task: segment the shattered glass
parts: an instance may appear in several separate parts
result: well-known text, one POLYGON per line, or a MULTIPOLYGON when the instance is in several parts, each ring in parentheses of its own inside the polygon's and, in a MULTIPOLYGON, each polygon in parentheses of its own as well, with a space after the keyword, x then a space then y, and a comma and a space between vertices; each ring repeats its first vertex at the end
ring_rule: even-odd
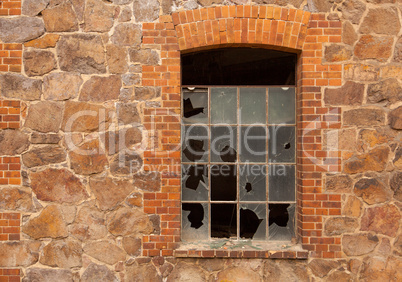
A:
POLYGON ((208 123, 208 88, 190 88, 194 90, 190 90, 187 88, 183 88, 183 121, 185 124, 196 123, 204 123, 204 124, 208 123))
POLYGON ((240 237, 243 238, 259 240, 266 240, 266 204, 241 204, 240 211, 240 237))
POLYGON ((237 158, 237 128, 230 126, 211 126, 211 162, 235 162, 237 158))
POLYGON ((203 165, 183 165, 182 180, 182 200, 186 200, 188 201, 192 200, 199 201, 208 201, 208 170, 207 166, 203 165))
POLYGON ((182 160, 184 162, 208 162, 208 126, 185 126, 184 135, 183 133, 182 160))
POLYGON ((269 88, 269 103, 268 116, 270 124, 295 124, 295 88, 291 87, 277 87, 273 88, 269 88))
POLYGON ((229 124, 237 124, 237 88, 211 88, 211 123, 214 124, 222 123, 229 124))
POLYGON ((240 134, 240 161, 245 162, 266 162, 266 148, 267 134, 267 130, 265 126, 242 126, 240 134))
POLYGON ((295 163, 295 149, 296 145, 295 140, 295 126, 269 126, 269 162, 291 163, 295 163))
POLYGON ((284 201, 287 202, 291 201, 295 201, 295 165, 277 165, 270 165, 269 170, 270 174, 269 179, 269 201, 273 201, 280 202, 284 201))
POLYGON ((290 241, 295 235, 294 231, 295 209, 295 204, 269 204, 269 240, 286 241, 290 241))
POLYGON ((264 124, 266 123, 266 88, 240 88, 240 124, 253 124, 257 123, 264 124))
POLYGON ((208 203, 182 203, 182 233, 181 238, 185 241, 191 241, 208 240, 208 203))
POLYGON ((253 164, 246 165, 239 165, 239 187, 240 201, 266 201, 266 166, 253 164))

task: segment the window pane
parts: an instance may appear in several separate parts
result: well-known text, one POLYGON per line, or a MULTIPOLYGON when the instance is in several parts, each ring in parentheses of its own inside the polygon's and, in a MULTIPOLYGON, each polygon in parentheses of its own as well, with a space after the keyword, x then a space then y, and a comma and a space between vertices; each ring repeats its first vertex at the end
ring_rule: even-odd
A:
POLYGON ((229 126, 215 126, 211 128, 211 162, 235 162, 237 158, 237 128, 229 126))
POLYGON ((208 162, 208 126, 186 126, 184 133, 182 137, 183 142, 182 151, 182 162, 208 162))
POLYGON ((237 124, 237 88, 211 88, 211 123, 216 124, 220 123, 233 124, 237 124))
POLYGON ((266 124, 266 88, 240 88, 240 124, 250 124, 259 123, 266 124))
POLYGON ((266 166, 257 165, 253 164, 247 165, 241 165, 239 168, 239 175, 240 173, 239 181, 239 185, 240 201, 266 201, 266 166))
POLYGON ((266 204, 241 204, 240 213, 240 237, 243 238, 259 240, 266 240, 266 204))
POLYGON ((269 88, 269 108, 268 112, 269 118, 269 124, 295 124, 295 88, 281 88, 269 88))
POLYGON ((187 124, 192 123, 208 123, 208 90, 205 88, 197 88, 193 90, 190 90, 186 88, 183 88, 183 122, 187 124))
POLYGON ((295 236, 294 232, 294 228, 295 204, 269 204, 269 240, 289 241, 295 236))
POLYGON ((199 204, 201 203, 182 203, 182 233, 181 238, 185 241, 191 241, 208 240, 208 203, 199 204))
POLYGON ((269 162, 284 162, 291 163, 295 162, 295 127, 291 126, 269 126, 269 162))
POLYGON ((208 170, 207 166, 203 165, 184 165, 182 175, 182 200, 208 201, 208 170))
POLYGON ((211 204, 211 237, 224 238, 237 237, 237 204, 211 204))
POLYGON ((236 200, 237 188, 237 182, 236 165, 214 165, 210 167, 211 179, 211 201, 232 201, 236 200))
POLYGON ((242 126, 241 129, 240 140, 241 144, 240 149, 240 161, 245 162, 249 161, 252 162, 266 162, 266 148, 267 130, 265 126, 242 126))
POLYGON ((269 201, 295 201, 295 165, 270 165, 269 168, 270 175, 269 176, 269 201))

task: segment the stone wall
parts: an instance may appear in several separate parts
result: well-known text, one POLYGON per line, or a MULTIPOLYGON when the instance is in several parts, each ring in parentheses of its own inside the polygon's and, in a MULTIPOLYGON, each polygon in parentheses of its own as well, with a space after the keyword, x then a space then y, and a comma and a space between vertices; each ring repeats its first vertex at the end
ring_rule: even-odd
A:
POLYGON ((17 0, 0 1, 0 281, 206 281, 210 280, 265 281, 329 281, 342 280, 397 281, 402 280, 402 134, 402 81, 401 0, 289 0, 200 0, 196 1, 150 0, 17 0), (180 154, 176 147, 180 142, 180 52, 227 46, 255 46, 299 53, 297 84, 298 110, 297 202, 298 251, 282 246, 260 251, 219 249, 199 250, 176 250, 180 245, 180 154))

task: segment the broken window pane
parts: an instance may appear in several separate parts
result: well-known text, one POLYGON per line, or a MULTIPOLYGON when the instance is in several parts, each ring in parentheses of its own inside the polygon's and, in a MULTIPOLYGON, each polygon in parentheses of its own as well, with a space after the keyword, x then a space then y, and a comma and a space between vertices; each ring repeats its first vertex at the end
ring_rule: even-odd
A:
POLYGON ((295 201, 295 165, 270 165, 269 168, 269 201, 295 201))
POLYGON ((208 126, 186 126, 183 137, 182 136, 183 141, 182 162, 208 162, 208 126))
POLYGON ((211 200, 216 201, 232 201, 236 200, 237 188, 236 169, 236 165, 214 165, 210 167, 211 189, 211 200))
POLYGON ((289 87, 285 88, 276 87, 274 88, 269 88, 269 108, 268 112, 269 116, 269 124, 295 124, 295 88, 291 87, 290 89, 289 87))
POLYGON ((257 123, 266 124, 266 88, 240 88, 240 124, 252 124, 257 123))
POLYGON ((294 227, 295 205, 293 204, 269 204, 269 240, 290 241, 294 236, 294 227))
POLYGON ((237 158, 237 128, 229 126, 212 126, 211 129, 211 162, 235 162, 237 158))
POLYGON ((237 88, 211 88, 211 123, 214 124, 222 123, 229 124, 237 124, 237 88))
POLYGON ((181 238, 185 241, 191 241, 208 240, 208 203, 182 203, 182 234, 181 238))
POLYGON ((295 163, 295 127, 291 126, 269 126, 269 162, 278 162, 295 163))
POLYGON ((208 89, 204 88, 183 88, 183 122, 187 124, 192 123, 208 123, 208 89))
POLYGON ((237 237, 237 204, 211 204, 211 237, 226 238, 237 237))
POLYGON ((184 165, 182 175, 182 200, 208 201, 208 171, 207 166, 203 165, 184 165))
POLYGON ((245 162, 249 161, 250 162, 266 162, 266 150, 267 130, 265 126, 242 126, 240 134, 240 161, 245 162))
POLYGON ((266 201, 266 166, 253 164, 246 165, 239 165, 239 187, 240 201, 266 201))
POLYGON ((243 238, 259 240, 266 240, 266 204, 241 204, 240 211, 240 237, 243 238))

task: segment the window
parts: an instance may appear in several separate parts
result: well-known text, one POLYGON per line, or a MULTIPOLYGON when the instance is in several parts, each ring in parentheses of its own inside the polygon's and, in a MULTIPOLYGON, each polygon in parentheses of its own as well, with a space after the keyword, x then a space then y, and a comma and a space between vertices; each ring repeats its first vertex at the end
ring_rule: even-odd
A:
POLYGON ((295 235, 295 163, 296 157, 295 80, 294 73, 296 55, 272 50, 244 48, 222 49, 186 55, 183 55, 182 122, 182 241, 198 241, 219 238, 290 241, 295 235), (245 75, 249 78, 251 86, 247 85, 245 75), (280 70, 275 72, 275 63, 280 70))

